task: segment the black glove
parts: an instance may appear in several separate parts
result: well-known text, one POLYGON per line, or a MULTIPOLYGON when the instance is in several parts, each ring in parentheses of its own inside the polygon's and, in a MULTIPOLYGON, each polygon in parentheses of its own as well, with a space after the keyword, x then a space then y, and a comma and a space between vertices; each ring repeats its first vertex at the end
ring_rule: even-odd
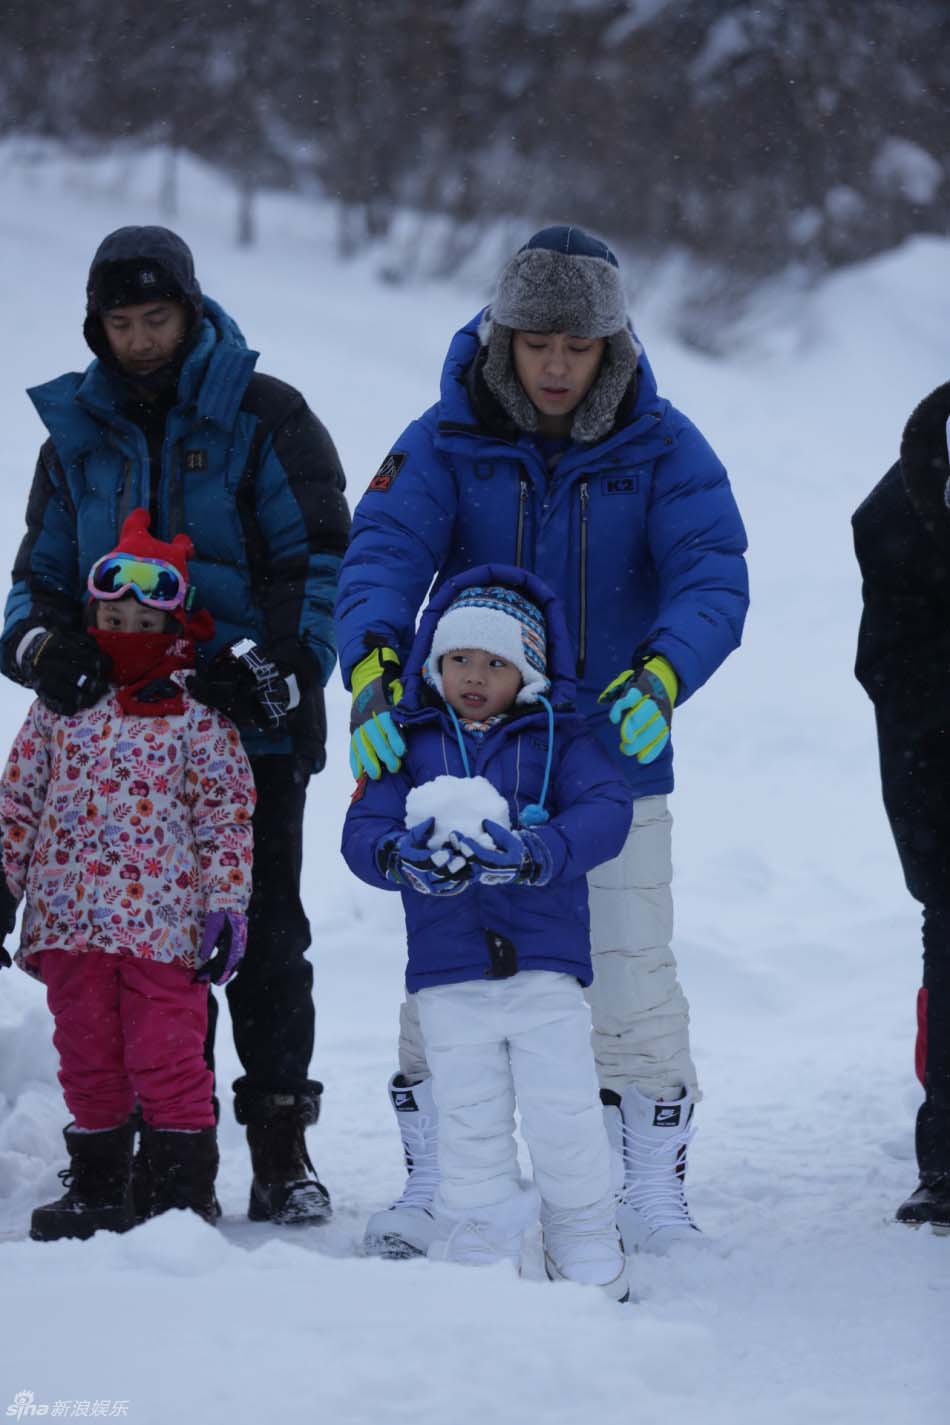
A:
POLYGON ((285 729, 287 715, 301 700, 295 673, 283 674, 265 649, 244 638, 222 649, 207 668, 199 671, 187 681, 188 689, 197 700, 222 712, 239 725, 274 734, 285 729))
POLYGON ((10 892, 3 874, 0 869, 0 968, 12 967, 12 961, 10 956, 3 946, 5 935, 13 931, 16 918, 16 901, 10 892))
POLYGON ((20 671, 26 684, 33 689, 50 710, 60 714, 71 715, 98 702, 107 690, 110 661, 88 634, 78 631, 54 629, 40 631, 29 644, 19 664, 20 671))

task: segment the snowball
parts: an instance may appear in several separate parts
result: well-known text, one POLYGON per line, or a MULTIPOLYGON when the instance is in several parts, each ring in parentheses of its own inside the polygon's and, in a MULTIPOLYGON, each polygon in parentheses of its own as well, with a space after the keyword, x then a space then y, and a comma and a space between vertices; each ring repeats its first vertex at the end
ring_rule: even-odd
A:
POLYGON ((510 822, 507 802, 488 780, 480 776, 468 778, 443 775, 410 790, 406 803, 406 826, 411 827, 433 816, 435 823, 428 844, 430 848, 441 848, 448 842, 451 831, 461 832, 487 848, 493 845, 491 837, 482 830, 482 822, 487 819, 509 828, 510 822))

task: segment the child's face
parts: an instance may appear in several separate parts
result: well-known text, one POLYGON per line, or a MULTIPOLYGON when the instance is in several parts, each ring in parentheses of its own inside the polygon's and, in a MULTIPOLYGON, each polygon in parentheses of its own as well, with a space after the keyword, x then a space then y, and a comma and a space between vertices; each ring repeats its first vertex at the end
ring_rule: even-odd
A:
POLYGON ((445 700, 461 717, 480 721, 507 711, 511 708, 522 685, 522 676, 518 668, 500 656, 483 650, 470 648, 452 651, 444 655, 441 661, 441 673, 445 700))
POLYGON ((95 624, 98 629, 126 633, 161 633, 167 631, 165 612, 140 603, 131 593, 122 598, 114 600, 96 600, 95 605, 95 624))

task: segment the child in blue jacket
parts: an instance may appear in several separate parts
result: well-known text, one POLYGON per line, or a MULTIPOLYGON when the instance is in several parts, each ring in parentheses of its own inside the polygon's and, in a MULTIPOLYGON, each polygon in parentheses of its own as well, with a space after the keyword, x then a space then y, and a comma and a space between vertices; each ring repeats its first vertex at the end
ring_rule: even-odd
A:
MULTIPOLYGON (((344 824, 343 853, 352 870, 370 884, 402 892, 408 939, 407 990, 416 996, 433 1080, 393 1095, 402 1101, 406 1153, 417 1169, 438 1138, 439 1190, 432 1209, 431 1256, 468 1263, 517 1258, 537 1197, 520 1185, 513 1117, 516 1100, 538 1187, 547 1275, 599 1286, 617 1300, 627 1295, 622 1248, 616 1231, 608 1145, 590 1041, 590 1015, 582 990, 592 979, 586 873, 617 854, 630 829, 631 792, 573 708, 573 656, 561 607, 546 585, 524 569, 483 565, 447 582, 426 610, 407 667, 405 689, 394 715, 407 743, 400 772, 376 782, 361 780, 344 824), (470 818, 493 789, 500 810, 475 826, 470 818), (457 778, 457 813, 424 814, 442 803, 457 778)), ((378 1215, 378 1236, 398 1255, 400 1204, 378 1215)))

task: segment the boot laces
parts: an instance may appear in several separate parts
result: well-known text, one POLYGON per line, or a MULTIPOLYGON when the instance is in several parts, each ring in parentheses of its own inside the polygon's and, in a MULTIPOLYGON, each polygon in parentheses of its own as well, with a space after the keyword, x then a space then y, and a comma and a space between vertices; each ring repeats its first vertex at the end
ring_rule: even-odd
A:
POLYGON ((656 1143, 624 1124, 622 1134, 625 1175, 625 1182, 618 1199, 618 1206, 631 1206, 655 1228, 693 1226, 685 1196, 685 1151, 695 1135, 695 1128, 688 1127, 656 1143))
POLYGON ((413 1115, 405 1114, 400 1121, 400 1126, 408 1172, 402 1195, 393 1203, 393 1207, 420 1207, 427 1210, 431 1207, 435 1192, 439 1184, 437 1140, 433 1122, 423 1113, 413 1115))
POLYGON ((515 1260, 519 1251, 520 1234, 514 1234, 509 1237, 502 1236, 489 1222, 476 1219, 463 1219, 455 1224, 448 1234, 443 1251, 445 1260, 472 1265, 490 1265, 502 1260, 515 1260))
POLYGON ((555 1261, 566 1249, 573 1263, 601 1263, 606 1249, 620 1253, 620 1243, 615 1222, 613 1201, 609 1199, 606 1210, 604 1203, 597 1203, 585 1209, 560 1209, 545 1207, 542 1218, 543 1237, 546 1250, 555 1261))

